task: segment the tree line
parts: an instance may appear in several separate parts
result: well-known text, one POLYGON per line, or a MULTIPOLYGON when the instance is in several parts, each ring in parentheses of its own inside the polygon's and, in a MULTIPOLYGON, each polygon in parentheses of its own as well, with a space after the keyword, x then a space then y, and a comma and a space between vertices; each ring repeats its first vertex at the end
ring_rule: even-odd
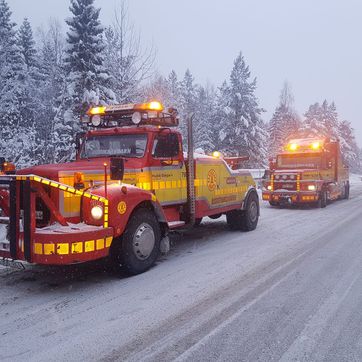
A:
POLYGON ((94 0, 70 0, 71 17, 65 21, 66 30, 64 35, 62 24, 57 20, 50 21, 47 27, 37 30, 35 36, 28 18, 18 27, 12 20, 12 14, 6 0, 0 0, 0 100, 2 107, 0 118, 0 155, 15 162, 20 167, 41 163, 64 162, 74 157, 74 141, 76 133, 83 129, 79 119, 91 105, 159 100, 178 109, 181 121, 180 130, 185 135, 186 130, 184 119, 193 114, 196 149, 206 153, 218 150, 227 155, 249 155, 248 167, 265 167, 269 157, 274 155, 290 137, 327 136, 340 139, 345 159, 354 170, 360 170, 360 154, 350 122, 340 119, 334 103, 325 101, 311 105, 302 118, 294 111, 292 94, 288 83, 283 86, 279 102, 271 120, 267 123, 263 118, 264 110, 256 96, 257 80, 253 75, 241 51, 231 65, 229 77, 219 86, 198 84, 188 69, 180 79, 174 70, 168 76, 155 75, 154 62, 156 53, 153 47, 146 49, 141 45, 140 35, 135 31, 124 3, 115 13, 112 24, 106 27, 102 25, 99 16, 101 10, 94 7, 94 0))

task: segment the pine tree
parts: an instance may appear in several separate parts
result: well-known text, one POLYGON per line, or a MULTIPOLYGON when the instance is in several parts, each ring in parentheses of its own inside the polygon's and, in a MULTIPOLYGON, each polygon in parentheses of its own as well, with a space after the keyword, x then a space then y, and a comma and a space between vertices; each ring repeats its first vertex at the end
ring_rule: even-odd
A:
POLYGON ((338 139, 340 142, 342 155, 344 162, 350 166, 352 170, 360 170, 361 166, 359 155, 359 149, 356 142, 353 128, 351 126, 350 122, 346 121, 339 121, 336 107, 333 101, 330 105, 325 99, 322 104, 316 103, 310 106, 305 115, 306 118, 303 127, 300 129, 304 137, 312 137, 338 139))
POLYGON ((66 82, 66 74, 64 64, 65 42, 60 24, 55 19, 49 23, 48 29, 41 32, 40 37, 41 41, 38 59, 41 82, 40 102, 41 108, 37 127, 39 139, 43 144, 43 152, 40 159, 41 163, 53 163, 60 160, 68 155, 72 137, 71 133, 73 129, 72 125, 66 125, 64 121, 63 114, 65 106, 66 82), (69 144, 61 139, 64 137, 69 140, 69 144))
POLYGON ((327 137, 334 138, 338 137, 338 115, 334 102, 330 106, 325 99, 322 104, 316 103, 310 106, 308 110, 305 114, 305 120, 304 124, 301 129, 304 136, 311 137, 327 137))
POLYGON ((65 84, 54 121, 54 126, 53 131, 57 133, 53 138, 57 140, 56 148, 54 157, 59 161, 65 161, 70 159, 74 154, 74 140, 76 133, 81 130, 80 118, 88 110, 91 105, 110 103, 114 103, 114 93, 108 87, 110 84, 110 78, 104 66, 104 61, 103 28, 100 23, 99 16, 101 10, 94 7, 94 0, 71 0, 70 10, 74 16, 66 21, 69 27, 67 34, 67 47, 65 61, 66 78, 65 84))
POLYGON ((175 108, 179 108, 180 107, 181 97, 181 85, 178 79, 176 72, 172 70, 167 79, 167 85, 169 96, 167 105, 175 108))
POLYGON ((109 82, 109 77, 103 65, 104 57, 104 46, 102 37, 103 31, 99 18, 100 10, 94 7, 94 0, 71 0, 70 10, 74 16, 66 21, 69 27, 67 34, 67 40, 68 46, 66 59, 65 59, 69 85, 68 90, 71 109, 75 117, 79 116, 85 113, 91 104, 100 104, 114 100, 114 93, 108 88, 109 82))
POLYGON ((24 62, 28 70, 30 70, 36 66, 36 54, 35 43, 31 26, 27 18, 25 18, 19 30, 18 35, 18 42, 23 59, 24 62))
POLYGON ((298 131, 300 126, 300 122, 298 117, 293 107, 294 99, 289 86, 288 83, 285 83, 281 92, 279 104, 275 111, 271 120, 268 127, 269 141, 269 150, 268 154, 271 156, 275 156, 278 152, 285 144, 289 138, 296 137, 298 136, 298 131))
POLYGON ((26 93, 26 84, 25 80, 26 76, 25 67, 17 41, 17 35, 15 29, 16 24, 11 21, 11 12, 5 0, 0 0, 0 103, 2 106, 2 111, 0 115, 0 122, 1 126, 0 133, 0 154, 20 166, 24 166, 31 162, 31 153, 34 143, 34 125, 26 123, 26 108, 27 104, 24 97, 26 93))
POLYGON ((352 127, 350 122, 345 120, 341 122, 340 121, 338 129, 338 134, 340 142, 341 150, 344 162, 349 166, 352 171, 359 172, 361 171, 361 161, 359 155, 360 155, 360 151, 357 144, 354 133, 354 129, 352 127))
POLYGON ((256 79, 250 80, 251 74, 249 68, 246 64, 241 52, 234 61, 234 65, 230 77, 230 83, 224 83, 220 90, 219 101, 225 106, 219 112, 219 123, 222 127, 220 136, 224 153, 228 154, 249 155, 249 167, 256 167, 265 164, 266 160, 266 136, 265 125, 261 119, 261 115, 263 111, 258 105, 258 101, 255 95, 256 83, 256 79))
POLYGON ((181 121, 180 128, 183 135, 185 138, 187 135, 187 127, 186 123, 188 118, 192 116, 194 117, 194 126, 197 121, 195 118, 197 110, 197 87, 194 83, 194 78, 191 73, 189 69, 187 69, 183 79, 180 86, 180 117, 181 121))
MULTIPOLYGON (((27 19, 24 19, 17 35, 17 42, 22 58, 24 69, 23 88, 21 98, 21 110, 23 122, 23 126, 29 128, 33 126, 34 130, 38 127, 35 123, 38 118, 40 93, 41 89, 40 82, 40 76, 36 58, 37 54, 35 47, 35 43, 31 26, 27 19)), ((31 157, 36 158, 36 154, 31 157)))
POLYGON ((217 133, 218 129, 216 125, 216 93, 213 87, 209 85, 205 87, 200 86, 197 90, 197 107, 196 116, 194 122, 194 130, 195 148, 200 148, 206 153, 212 153, 212 151, 216 150, 215 137, 215 133, 217 133))

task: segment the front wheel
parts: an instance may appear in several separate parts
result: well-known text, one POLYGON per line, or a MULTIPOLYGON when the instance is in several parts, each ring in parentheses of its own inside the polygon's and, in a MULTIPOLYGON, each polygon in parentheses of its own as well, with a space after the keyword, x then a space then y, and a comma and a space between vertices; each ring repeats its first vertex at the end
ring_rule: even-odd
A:
POLYGON ((318 202, 318 207, 323 208, 325 208, 327 206, 328 200, 327 196, 327 192, 328 191, 324 190, 322 191, 321 191, 318 202))
POLYGON ((350 186, 348 181, 345 186, 344 195, 344 199, 349 199, 350 191, 350 186))
POLYGON ((128 224, 124 233, 114 248, 113 253, 113 258, 116 268, 125 270, 129 274, 134 275, 142 273, 146 271, 153 266, 156 261, 159 254, 160 246, 161 232, 159 224, 155 216, 150 210, 144 209, 140 209, 135 211, 128 223, 128 224))
POLYGON ((228 224, 232 230, 236 230, 249 231, 255 230, 258 223, 259 215, 259 200, 257 194, 253 192, 249 196, 246 202, 245 209, 243 210, 232 210, 226 214, 228 224))

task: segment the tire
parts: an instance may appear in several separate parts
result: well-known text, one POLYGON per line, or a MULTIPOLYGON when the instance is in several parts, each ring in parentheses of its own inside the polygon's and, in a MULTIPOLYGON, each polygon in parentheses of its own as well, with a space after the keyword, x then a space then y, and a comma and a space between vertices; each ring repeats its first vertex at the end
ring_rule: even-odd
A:
POLYGON ((277 207, 275 206, 280 206, 278 202, 273 201, 269 201, 270 206, 277 207))
POLYGON ((345 186, 344 195, 344 199, 349 199, 350 193, 350 186, 348 181, 345 186))
POLYGON ((219 214, 209 215, 209 218, 214 219, 214 220, 219 218, 223 215, 220 213, 219 214))
POLYGON ((319 208, 324 208, 326 207, 328 202, 327 196, 327 192, 328 191, 324 190, 322 192, 321 190, 320 196, 318 202, 318 204, 317 204, 319 208))
POLYGON ((160 250, 161 230, 158 222, 153 212, 146 209, 139 209, 134 212, 129 221, 125 231, 113 250, 113 259, 116 270, 122 270, 131 275, 143 273, 153 266, 159 256, 160 250))
POLYGON ((194 226, 196 226, 196 227, 200 225, 202 221, 202 218, 196 218, 195 221, 194 226))
POLYGON ((228 226, 233 230, 250 231, 255 230, 258 223, 259 215, 259 201, 258 197, 256 193, 252 192, 249 196, 246 202, 245 210, 232 210, 226 214, 228 226))

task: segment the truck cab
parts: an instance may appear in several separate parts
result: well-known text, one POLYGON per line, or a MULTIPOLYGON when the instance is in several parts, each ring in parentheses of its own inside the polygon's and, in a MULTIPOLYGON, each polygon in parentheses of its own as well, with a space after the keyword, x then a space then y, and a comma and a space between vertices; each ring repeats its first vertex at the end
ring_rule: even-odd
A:
POLYGON ((263 189, 263 200, 268 201, 273 206, 278 206, 284 204, 315 204, 321 207, 326 207, 329 201, 335 200, 341 198, 348 198, 349 194, 349 174, 348 169, 343 163, 340 147, 338 140, 311 138, 297 139, 291 140, 283 150, 270 163, 269 179, 264 182, 263 189))

